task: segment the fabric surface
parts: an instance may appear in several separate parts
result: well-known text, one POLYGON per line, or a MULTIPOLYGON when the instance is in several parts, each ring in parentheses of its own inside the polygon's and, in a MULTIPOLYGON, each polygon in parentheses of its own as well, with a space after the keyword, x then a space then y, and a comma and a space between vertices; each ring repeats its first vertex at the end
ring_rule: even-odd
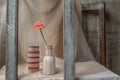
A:
MULTIPOLYGON (((63 8, 63 0, 20 0, 19 3, 19 47, 18 45, 19 49, 19 62, 23 62, 27 60, 27 50, 29 45, 39 45, 40 47, 40 60, 42 60, 45 53, 44 51, 45 45, 42 39, 41 35, 39 31, 34 31, 33 28, 32 29, 34 23, 38 20, 42 21, 45 25, 46 25, 44 29, 42 29, 43 32, 46 39, 48 43, 53 45, 54 47, 54 55, 58 57, 63 58, 63 8)), ((76 41, 77 43, 76 48, 77 54, 76 54, 78 62, 79 61, 84 61, 95 60, 91 51, 88 45, 81 28, 80 23, 80 18, 81 13, 80 11, 81 5, 80 7, 80 2, 76 0, 75 3, 76 4, 75 9, 76 10, 75 13, 76 27, 75 25, 76 31, 76 41)), ((3 37, 1 38, 0 39, 0 46, 1 44, 0 53, 0 61, 4 59, 3 57, 5 56, 5 50, 4 43, 6 47, 6 23, 5 19, 6 11, 6 4, 0 4, 0 13, 3 14, 0 18, 1 19, 0 26, 0 37, 3 37)), ((0 0, 0 1, 6 3, 2 0, 0 0)), ((1 62, 0 64, 2 64, 1 62)))
MULTIPOLYGON (((93 61, 88 61, 90 62, 77 62, 76 65, 76 76, 77 80, 81 79, 84 80, 120 80, 119 76, 110 71, 102 66, 98 63, 93 61)), ((28 73, 27 69, 27 65, 25 64, 20 64, 18 67, 18 74, 19 80, 63 80, 63 75, 64 71, 63 66, 63 60, 62 60, 58 58, 56 58, 57 68, 56 67, 57 71, 55 75, 45 75, 41 72, 43 71, 39 71, 34 73, 29 74, 31 73, 28 73)), ((5 80, 5 65, 0 71, 0 80, 5 80)), ((42 68, 42 62, 41 64, 41 70, 42 68)))
MULTIPOLYGON (((58 57, 63 57, 63 23, 63 0, 29 0, 21 0, 20 3, 20 15, 18 16, 24 16, 19 18, 19 46, 20 52, 26 61, 27 56, 26 58, 27 45, 30 45, 30 43, 34 45, 34 44, 38 44, 40 45, 41 59, 43 58, 44 52, 44 46, 45 46, 40 34, 39 31, 33 31, 32 26, 36 20, 37 21, 39 19, 46 25, 44 29, 43 28, 43 32, 48 43, 53 45, 54 47, 54 55, 58 57), (27 40, 26 38, 27 35, 27 40)), ((78 53, 79 52, 81 53, 77 55, 81 61, 90 60, 94 60, 94 58, 92 54, 91 50, 90 50, 88 45, 83 34, 80 24, 80 6, 80 2, 76 2, 76 17, 75 15, 76 20, 76 24, 75 28, 79 31, 76 32, 78 39, 76 39, 78 44, 79 45, 76 45, 78 49, 76 49, 78 53)))
POLYGON ((42 29, 43 32, 48 44, 52 44, 56 49, 53 49, 57 51, 53 53, 60 54, 62 54, 62 50, 59 51, 57 50, 61 48, 59 47, 63 45, 58 43, 59 36, 58 36, 60 32, 59 29, 60 28, 62 28, 62 2, 60 1, 56 1, 53 3, 51 3, 55 0, 47 1, 49 0, 33 0, 35 1, 31 0, 32 1, 28 0, 21 0, 20 3, 20 15, 18 16, 23 16, 25 17, 20 17, 19 20, 19 43, 20 43, 19 45, 20 53, 22 53, 22 55, 26 61, 27 57, 26 53, 27 49, 28 44, 29 45, 33 45, 35 44, 40 45, 40 52, 41 56, 40 54, 41 60, 42 60, 44 53, 44 48, 45 46, 40 33, 38 32, 40 31, 34 31, 32 28, 33 24, 38 20, 42 21, 45 25, 46 25, 44 29, 42 29), (26 38, 27 35, 27 40, 26 38), (22 40, 22 44, 21 42, 22 40), (31 24, 28 24, 29 23, 31 24))

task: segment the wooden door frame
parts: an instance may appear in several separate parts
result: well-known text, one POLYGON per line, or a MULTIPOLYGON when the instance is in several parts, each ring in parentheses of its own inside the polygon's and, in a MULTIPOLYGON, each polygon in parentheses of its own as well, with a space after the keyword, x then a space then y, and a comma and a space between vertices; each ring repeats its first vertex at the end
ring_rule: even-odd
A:
POLYGON ((82 11, 94 11, 98 12, 99 16, 99 31, 98 29, 99 33, 99 48, 100 58, 99 59, 101 64, 105 66, 106 66, 106 49, 105 36, 105 3, 103 2, 96 2, 98 3, 94 3, 82 4, 82 11))

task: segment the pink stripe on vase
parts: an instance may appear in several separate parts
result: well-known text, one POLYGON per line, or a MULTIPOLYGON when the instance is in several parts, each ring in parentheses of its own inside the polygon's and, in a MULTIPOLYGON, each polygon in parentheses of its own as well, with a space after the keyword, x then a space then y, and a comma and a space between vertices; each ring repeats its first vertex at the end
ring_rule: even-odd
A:
POLYGON ((28 53, 28 57, 39 57, 39 53, 34 53, 36 54, 30 53, 28 53))
POLYGON ((38 57, 27 57, 30 58, 40 58, 38 57))
POLYGON ((38 64, 40 62, 26 62, 29 64, 38 64))
POLYGON ((31 62, 39 62, 39 58, 28 58, 28 60, 26 61, 31 62))
POLYGON ((29 63, 28 66, 31 67, 39 67, 39 64, 37 63, 31 63, 33 64, 29 63))
POLYGON ((32 49, 36 48, 39 48, 39 46, 27 46, 30 48, 34 48, 32 49))
POLYGON ((32 54, 33 52, 33 54, 37 53, 41 53, 38 51, 29 51, 27 52, 32 54))

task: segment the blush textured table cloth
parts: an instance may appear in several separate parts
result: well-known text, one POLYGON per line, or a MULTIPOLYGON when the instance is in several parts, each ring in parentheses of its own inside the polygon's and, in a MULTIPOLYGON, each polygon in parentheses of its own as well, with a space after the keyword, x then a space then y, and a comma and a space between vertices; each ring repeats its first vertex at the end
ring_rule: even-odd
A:
MULTIPOLYGON (((120 77, 114 73, 104 67, 98 63, 94 61, 90 61, 88 62, 77 62, 76 65, 76 76, 77 80, 120 80, 120 77)), ((34 73, 30 73, 27 71, 27 67, 26 63, 22 64, 21 63, 18 67, 18 76, 19 80, 64 80, 63 76, 64 74, 63 63, 64 65, 63 60, 56 58, 57 67, 56 70, 57 70, 55 75, 44 75, 42 71, 42 63, 41 65, 40 63, 41 67, 40 71, 34 73)), ((5 67, 4 65, 0 71, 0 80, 5 80, 5 67)))

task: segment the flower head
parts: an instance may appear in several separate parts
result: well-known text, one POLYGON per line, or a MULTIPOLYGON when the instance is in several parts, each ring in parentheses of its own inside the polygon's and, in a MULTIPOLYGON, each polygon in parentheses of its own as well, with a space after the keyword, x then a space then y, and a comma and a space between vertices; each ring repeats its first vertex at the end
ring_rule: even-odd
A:
POLYGON ((33 29, 36 30, 44 28, 45 25, 40 21, 39 20, 33 25, 33 29))

